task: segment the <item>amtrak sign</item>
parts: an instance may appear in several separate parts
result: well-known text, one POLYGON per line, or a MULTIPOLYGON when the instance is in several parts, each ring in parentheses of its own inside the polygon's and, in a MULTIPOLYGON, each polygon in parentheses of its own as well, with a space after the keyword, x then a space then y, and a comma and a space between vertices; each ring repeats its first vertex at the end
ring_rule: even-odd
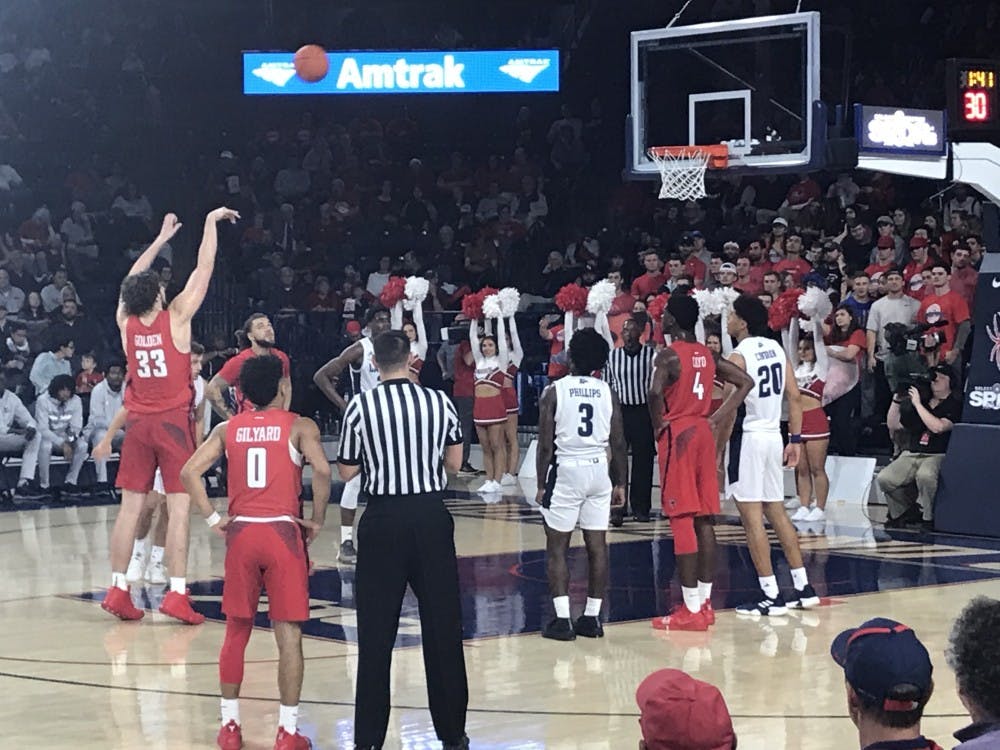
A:
POLYGON ((557 92, 559 88, 559 50, 515 50, 511 51, 460 51, 438 52, 416 51, 327 52, 330 65, 328 74, 319 82, 309 83, 296 76, 292 52, 247 52, 243 53, 244 75, 244 93, 250 95, 285 95, 467 93, 502 93, 557 92))
POLYGON ((922 110, 856 105, 856 129, 859 145, 859 152, 863 154, 902 154, 918 156, 944 156, 947 145, 945 112, 935 110, 922 110))

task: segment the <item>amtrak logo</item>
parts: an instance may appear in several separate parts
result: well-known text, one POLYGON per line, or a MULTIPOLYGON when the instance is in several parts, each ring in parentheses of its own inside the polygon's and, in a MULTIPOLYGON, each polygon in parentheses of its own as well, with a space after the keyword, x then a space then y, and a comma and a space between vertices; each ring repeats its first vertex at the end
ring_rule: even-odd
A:
POLYGON ((511 59, 504 65, 499 68, 499 70, 509 76, 526 84, 532 83, 537 76, 550 67, 551 60, 542 58, 521 58, 517 59, 511 59))
POLYGON ((253 75, 261 79, 279 87, 284 87, 296 74, 293 63, 289 62, 264 62, 257 68, 252 71, 253 75))

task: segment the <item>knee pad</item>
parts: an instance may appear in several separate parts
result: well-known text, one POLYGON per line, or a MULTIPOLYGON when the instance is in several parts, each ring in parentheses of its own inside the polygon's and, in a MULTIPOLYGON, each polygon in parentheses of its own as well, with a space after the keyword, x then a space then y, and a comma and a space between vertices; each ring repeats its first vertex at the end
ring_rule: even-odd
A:
POLYGON ((220 682, 228 684, 239 684, 243 681, 245 652, 253 627, 253 621, 245 618, 227 618, 225 636, 220 650, 219 663, 220 682))
POLYGON ((359 475, 345 483, 340 503, 341 508, 351 510, 355 510, 358 506, 359 497, 361 486, 361 480, 359 475))
POLYGON ((676 555, 693 554, 698 552, 698 543, 694 528, 694 517, 690 514, 670 518, 670 525, 673 533, 674 541, 674 550, 676 555))

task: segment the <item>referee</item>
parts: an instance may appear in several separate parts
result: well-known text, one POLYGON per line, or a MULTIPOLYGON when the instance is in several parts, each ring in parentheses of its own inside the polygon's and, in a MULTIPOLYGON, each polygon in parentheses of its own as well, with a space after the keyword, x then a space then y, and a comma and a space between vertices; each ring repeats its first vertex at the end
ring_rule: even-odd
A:
POLYGON ((611 525, 621 527, 629 504, 637 521, 650 522, 652 481, 655 450, 651 421, 647 405, 647 393, 652 377, 655 348, 640 343, 640 338, 646 322, 638 317, 631 317, 624 323, 621 334, 623 346, 611 350, 606 371, 606 380, 621 402, 625 438, 632 457, 628 495, 628 505, 620 509, 612 509, 611 525))
POLYGON ((361 750, 383 747, 390 713, 390 667, 403 597, 408 583, 418 600, 429 703, 436 734, 446 750, 469 748, 465 731, 468 691, 462 639, 462 626, 453 520, 443 502, 448 472, 457 473, 462 462, 462 433, 456 408, 444 393, 412 383, 407 375, 411 344, 403 331, 389 331, 374 338, 374 359, 381 381, 378 386, 353 398, 345 412, 338 467, 344 482, 360 474, 368 505, 358 525, 359 547, 356 572, 356 595, 358 630, 358 659, 355 714, 355 746, 361 750))

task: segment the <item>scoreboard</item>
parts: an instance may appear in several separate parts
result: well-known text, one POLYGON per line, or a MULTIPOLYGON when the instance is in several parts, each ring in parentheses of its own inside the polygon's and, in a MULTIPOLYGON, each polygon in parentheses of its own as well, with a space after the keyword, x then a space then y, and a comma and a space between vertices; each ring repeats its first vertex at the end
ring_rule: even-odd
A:
POLYGON ((959 59, 948 59, 946 67, 946 88, 949 118, 949 128, 953 136, 975 140, 989 140, 1000 135, 1000 61, 959 59))

